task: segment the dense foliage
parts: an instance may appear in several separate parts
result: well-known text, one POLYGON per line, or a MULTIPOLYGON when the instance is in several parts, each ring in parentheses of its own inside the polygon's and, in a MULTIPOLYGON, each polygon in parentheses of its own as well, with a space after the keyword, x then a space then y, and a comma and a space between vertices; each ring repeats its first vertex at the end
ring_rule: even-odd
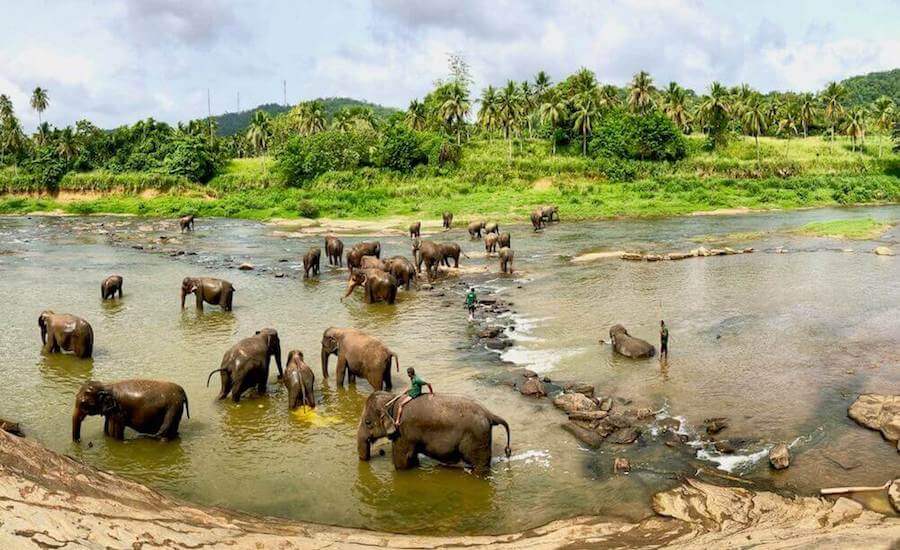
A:
POLYGON ((609 113, 603 118, 590 145, 590 149, 593 155, 635 160, 672 161, 679 160, 685 156, 686 143, 681 133, 665 115, 656 111, 643 115, 635 115, 620 109, 609 113))
MULTIPOLYGON (((271 116, 279 115, 290 111, 292 107, 279 104, 270 103, 261 105, 253 109, 236 112, 225 113, 214 118, 218 128, 218 135, 223 137, 244 133, 250 125, 254 115, 257 111, 262 111, 271 116)), ((355 109, 369 109, 379 117, 385 119, 395 112, 395 109, 364 101, 342 97, 331 97, 317 100, 322 104, 326 119, 330 121, 334 119, 335 115, 343 110, 355 109)))
POLYGON ((854 106, 865 106, 874 102, 880 97, 885 96, 892 99, 895 104, 900 104, 900 68, 887 71, 869 73, 865 75, 855 76, 842 81, 842 85, 848 90, 848 101, 854 106))
POLYGON ((296 136, 288 140, 276 153, 276 169, 289 184, 299 185, 303 181, 327 172, 348 170, 371 165, 370 150, 376 145, 376 135, 371 132, 341 132, 332 130, 320 132, 306 136, 296 136))

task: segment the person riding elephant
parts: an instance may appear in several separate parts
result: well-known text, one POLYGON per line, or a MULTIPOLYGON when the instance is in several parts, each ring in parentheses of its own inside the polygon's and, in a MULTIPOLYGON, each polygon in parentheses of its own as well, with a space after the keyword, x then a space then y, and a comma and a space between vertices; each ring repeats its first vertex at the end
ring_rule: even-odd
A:
POLYGON ((346 293, 341 300, 351 295, 357 286, 363 286, 366 303, 375 303, 383 300, 389 304, 394 304, 399 284, 396 278, 392 274, 380 269, 370 268, 368 269, 357 269, 352 272, 349 280, 346 293))
POLYGON ((182 310, 184 307, 185 298, 188 294, 195 293, 197 309, 202 310, 204 302, 220 306, 225 311, 231 311, 233 303, 233 295, 236 290, 230 282, 222 279, 207 277, 187 277, 182 280, 180 297, 182 310))
POLYGON ((288 406, 290 411, 304 405, 315 409, 316 403, 314 387, 315 377, 309 365, 305 362, 303 353, 298 350, 292 350, 288 353, 283 382, 288 392, 288 406))
POLYGON ((320 271, 320 260, 321 252, 319 247, 314 246, 307 251, 303 258, 304 278, 309 278, 311 272, 313 276, 318 276, 320 271))
POLYGON ((40 328, 44 353, 57 353, 65 351, 73 352, 75 356, 83 359, 92 357, 94 334, 91 326, 85 319, 69 314, 57 314, 50 310, 45 310, 39 315, 38 324, 40 328))
POLYGON ((420 237, 421 231, 421 220, 413 223, 409 226, 409 230, 410 238, 415 238, 420 237))
POLYGON ((426 274, 430 279, 437 271, 438 267, 443 259, 443 252, 441 246, 433 241, 414 239, 412 245, 412 253, 415 263, 417 272, 421 273, 421 269, 423 262, 425 265, 426 274))
POLYGON ((496 252, 499 236, 495 233, 486 233, 484 237, 484 243, 486 254, 490 254, 496 252))
POLYGON ((361 242, 353 245, 347 254, 347 266, 349 270, 360 267, 360 263, 363 257, 369 255, 380 259, 381 249, 380 242, 361 242))
POLYGON ((325 249, 329 264, 333 266, 343 266, 343 254, 344 244, 340 239, 334 236, 326 236, 325 241, 325 249))
POLYGON ((391 371, 390 370, 392 362, 396 363, 396 368, 399 373, 399 357, 379 340, 361 331, 349 328, 330 327, 323 332, 321 348, 321 362, 323 378, 328 378, 328 362, 331 355, 337 355, 336 377, 338 386, 343 386, 345 376, 347 374, 349 383, 355 383, 356 377, 365 378, 374 390, 392 389, 391 371))
POLYGON ((482 237, 482 232, 485 228, 487 222, 483 221, 474 221, 468 224, 467 229, 471 239, 482 237))
POLYGON ((183 411, 190 418, 186 391, 179 385, 171 382, 154 380, 131 379, 107 384, 96 381, 89 381, 82 385, 76 396, 72 422, 72 441, 80 442, 82 421, 88 416, 99 415, 104 416, 104 435, 123 441, 125 428, 130 428, 140 433, 166 441, 177 437, 183 411))
POLYGON ((453 220, 453 213, 448 211, 442 212, 442 217, 443 229, 447 230, 451 229, 453 220))
POLYGON ((610 328, 609 335, 610 333, 611 343, 615 352, 630 358, 648 358, 655 356, 655 349, 653 345, 644 340, 631 336, 623 325, 617 324, 610 328))
POLYGON ((533 226, 533 230, 536 231, 541 230, 545 225, 544 221, 542 208, 539 207, 532 211, 530 216, 531 222, 533 226))
POLYGON ((548 205, 541 208, 542 217, 545 222, 559 222, 559 216, 558 207, 555 205, 548 205))
POLYGON ((403 285, 409 291, 411 283, 416 279, 416 266, 408 259, 400 255, 392 257, 385 261, 387 267, 386 271, 393 275, 397 280, 399 285, 403 285))
POLYGON ((194 231, 195 215, 191 214, 192 215, 187 215, 180 218, 179 223, 180 229, 182 233, 186 231, 194 231))
POLYGON ((491 233, 498 234, 499 234, 499 225, 495 222, 490 222, 485 224, 484 229, 484 233, 487 234, 491 233))
POLYGON ((502 247, 499 252, 500 269, 502 273, 506 273, 513 274, 513 269, 514 251, 508 247, 502 247))
POLYGON ((498 247, 502 248, 511 246, 511 234, 508 232, 504 232, 499 235, 498 242, 498 247))
POLYGON ((123 294, 122 288, 123 284, 123 277, 120 275, 111 275, 105 278, 101 284, 101 296, 103 300, 114 299, 117 292, 120 299, 123 294))
POLYGON ((398 427, 394 420, 398 399, 394 394, 377 390, 368 397, 358 427, 357 436, 358 456, 361 461, 371 460, 371 444, 382 438, 389 438, 392 442, 392 461, 396 470, 410 469, 418 465, 418 455, 422 454, 444 463, 453 464, 462 461, 472 467, 477 475, 483 475, 489 471, 492 455, 492 428, 499 425, 505 428, 507 436, 505 451, 507 458, 511 455, 509 425, 504 419, 492 413, 476 402, 465 397, 441 393, 424 395, 405 403, 402 420, 398 427))
POLYGON ((462 254, 460 245, 453 243, 439 243, 439 248, 443 264, 448 267, 450 267, 450 259, 454 259, 454 268, 459 268, 459 259, 461 254, 462 254))
POLYGON ((219 372, 221 376, 221 389, 217 399, 221 400, 226 398, 230 393, 234 402, 239 402, 242 394, 255 386, 259 394, 265 394, 269 373, 270 359, 274 356, 279 380, 283 378, 280 341, 278 333, 275 329, 266 328, 258 331, 252 336, 243 339, 231 347, 223 356, 220 368, 210 371, 207 381, 207 388, 213 374, 219 372))

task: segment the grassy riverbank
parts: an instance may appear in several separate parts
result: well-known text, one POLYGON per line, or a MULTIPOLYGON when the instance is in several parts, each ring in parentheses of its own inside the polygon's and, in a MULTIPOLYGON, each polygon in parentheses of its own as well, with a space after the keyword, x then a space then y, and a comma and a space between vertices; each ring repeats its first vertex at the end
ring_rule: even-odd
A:
POLYGON ((783 209, 837 205, 900 202, 900 158, 887 152, 878 139, 870 139, 862 153, 852 151, 845 140, 832 144, 817 137, 791 140, 761 138, 761 161, 757 164, 754 143, 749 139, 736 140, 715 154, 701 150, 702 136, 689 136, 689 156, 678 162, 613 161, 585 158, 566 150, 554 156, 545 142, 525 140, 514 145, 512 160, 508 159, 508 144, 503 141, 473 141, 465 145, 460 165, 446 168, 421 167, 405 174, 372 168, 326 173, 305 182, 283 182, 269 158, 235 159, 205 186, 179 178, 154 174, 93 172, 66 175, 59 184, 57 195, 41 194, 28 181, 5 170, 0 177, 0 214, 54 211, 75 214, 115 213, 154 216, 173 216, 191 212, 203 217, 222 216, 255 219, 315 217, 367 219, 384 217, 439 218, 442 211, 453 211, 459 221, 475 214, 499 220, 525 220, 535 204, 556 203, 568 220, 628 216, 663 216, 724 209, 783 209))

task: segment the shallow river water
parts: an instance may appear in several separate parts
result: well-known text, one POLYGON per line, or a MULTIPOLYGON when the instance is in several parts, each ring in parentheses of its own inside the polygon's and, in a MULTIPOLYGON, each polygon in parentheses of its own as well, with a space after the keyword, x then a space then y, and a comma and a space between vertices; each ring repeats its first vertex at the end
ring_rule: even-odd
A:
MULTIPOLYGON (((857 426, 845 414, 859 392, 898 393, 900 377, 900 259, 870 253, 879 243, 897 247, 897 228, 873 242, 800 237, 783 231, 813 221, 863 216, 892 220, 900 219, 900 206, 586 223, 561 223, 535 235, 528 226, 511 226, 517 273, 512 278, 477 269, 438 281, 432 291, 401 291, 397 305, 366 305, 359 294, 340 302, 347 274, 324 266, 320 280, 304 281, 297 276, 302 253, 313 244, 323 247, 322 236, 295 233, 282 227, 235 220, 198 220, 196 233, 181 236, 171 222, 130 218, 0 217, 0 296, 5 320, 0 346, 5 383, 0 386, 0 417, 18 420, 29 434, 52 448, 194 502, 323 523, 420 533, 494 533, 537 526, 558 518, 589 514, 635 520, 649 515, 649 496, 699 471, 713 481, 732 483, 720 474, 750 481, 743 486, 810 495, 829 485, 877 485, 900 472, 898 452, 877 433, 857 426), (487 479, 425 460, 418 471, 395 472, 387 455, 360 464, 355 445, 356 424, 369 387, 337 389, 333 375, 323 380, 318 355, 322 331, 330 325, 356 327, 377 336, 399 354, 401 367, 412 366, 439 391, 469 395, 511 423, 513 457, 497 461, 487 479), (605 444, 597 451, 587 449, 559 427, 566 419, 548 400, 527 399, 499 381, 514 366, 525 366, 549 377, 595 383, 598 392, 679 419, 690 442, 682 448, 669 448, 651 426, 634 445, 605 444), (88 379, 110 381, 126 378, 162 378, 181 384, 189 395, 191 418, 182 420, 180 440, 165 443, 129 434, 125 443, 104 438, 99 416, 86 419, 80 445, 69 440, 74 393, 88 379), (288 412, 286 394, 272 372, 267 397, 248 393, 240 404, 216 401, 218 377, 206 388, 206 377, 233 343, 265 326, 278 329, 284 350, 302 349, 315 373, 320 405, 315 411, 288 412), (95 330, 94 359, 41 355, 37 316, 44 308, 86 317, 95 330), (475 337, 481 324, 468 324, 462 302, 467 284, 512 302, 513 313, 497 321, 514 325, 514 346, 501 352, 486 350, 475 337), (612 356, 610 348, 599 343, 613 323, 623 323, 633 334, 657 343, 660 317, 670 325, 670 359, 665 367, 656 359, 632 361, 612 356), (652 263, 605 259, 573 263, 582 253, 628 249, 661 252, 694 248, 700 243, 756 248, 753 254, 652 263), (237 288, 233 313, 178 307, 179 283, 187 274, 229 278, 237 288), (728 417, 729 426, 719 437, 740 440, 737 454, 722 457, 696 440, 704 418, 728 417), (793 465, 780 473, 769 469, 765 451, 781 441, 792 443, 793 465), (112 272, 124 275, 124 300, 100 302, 99 281, 112 272), (161 236, 179 240, 163 247, 197 253, 174 257, 129 246, 161 236), (631 459, 632 473, 615 476, 611 463, 619 455, 631 459), (253 272, 234 269, 245 260, 257 266, 253 272), (740 242, 729 234, 763 232, 740 242)), ((458 241, 470 255, 461 264, 476 268, 486 265, 481 246, 456 229, 433 238, 458 241)), ((408 237, 380 234, 386 256, 409 253, 408 237)), ((494 430, 494 455, 502 456, 503 430, 494 430)), ((373 237, 348 235, 345 244, 373 237)), ((885 511, 877 499, 867 504, 885 511)))

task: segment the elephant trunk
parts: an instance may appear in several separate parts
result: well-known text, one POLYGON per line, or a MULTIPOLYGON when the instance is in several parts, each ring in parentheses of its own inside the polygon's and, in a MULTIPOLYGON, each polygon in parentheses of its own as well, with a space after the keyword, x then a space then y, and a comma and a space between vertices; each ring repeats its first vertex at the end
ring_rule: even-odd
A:
POLYGON ((331 353, 323 346, 321 352, 321 359, 322 373, 324 378, 328 378, 328 364, 331 353))
POLYGON ((180 292, 180 297, 181 309, 184 309, 185 299, 187 293, 183 287, 180 292))
POLYGON ((367 435, 362 427, 359 428, 357 439, 358 453, 360 461, 369 461, 371 457, 371 442, 367 435))
POLYGON ((72 440, 75 442, 79 442, 81 438, 80 435, 81 425, 86 415, 80 408, 76 406, 73 413, 72 420, 72 440))
POLYGON ((41 322, 40 326, 41 334, 42 344, 46 344, 47 331, 46 324, 41 322))

